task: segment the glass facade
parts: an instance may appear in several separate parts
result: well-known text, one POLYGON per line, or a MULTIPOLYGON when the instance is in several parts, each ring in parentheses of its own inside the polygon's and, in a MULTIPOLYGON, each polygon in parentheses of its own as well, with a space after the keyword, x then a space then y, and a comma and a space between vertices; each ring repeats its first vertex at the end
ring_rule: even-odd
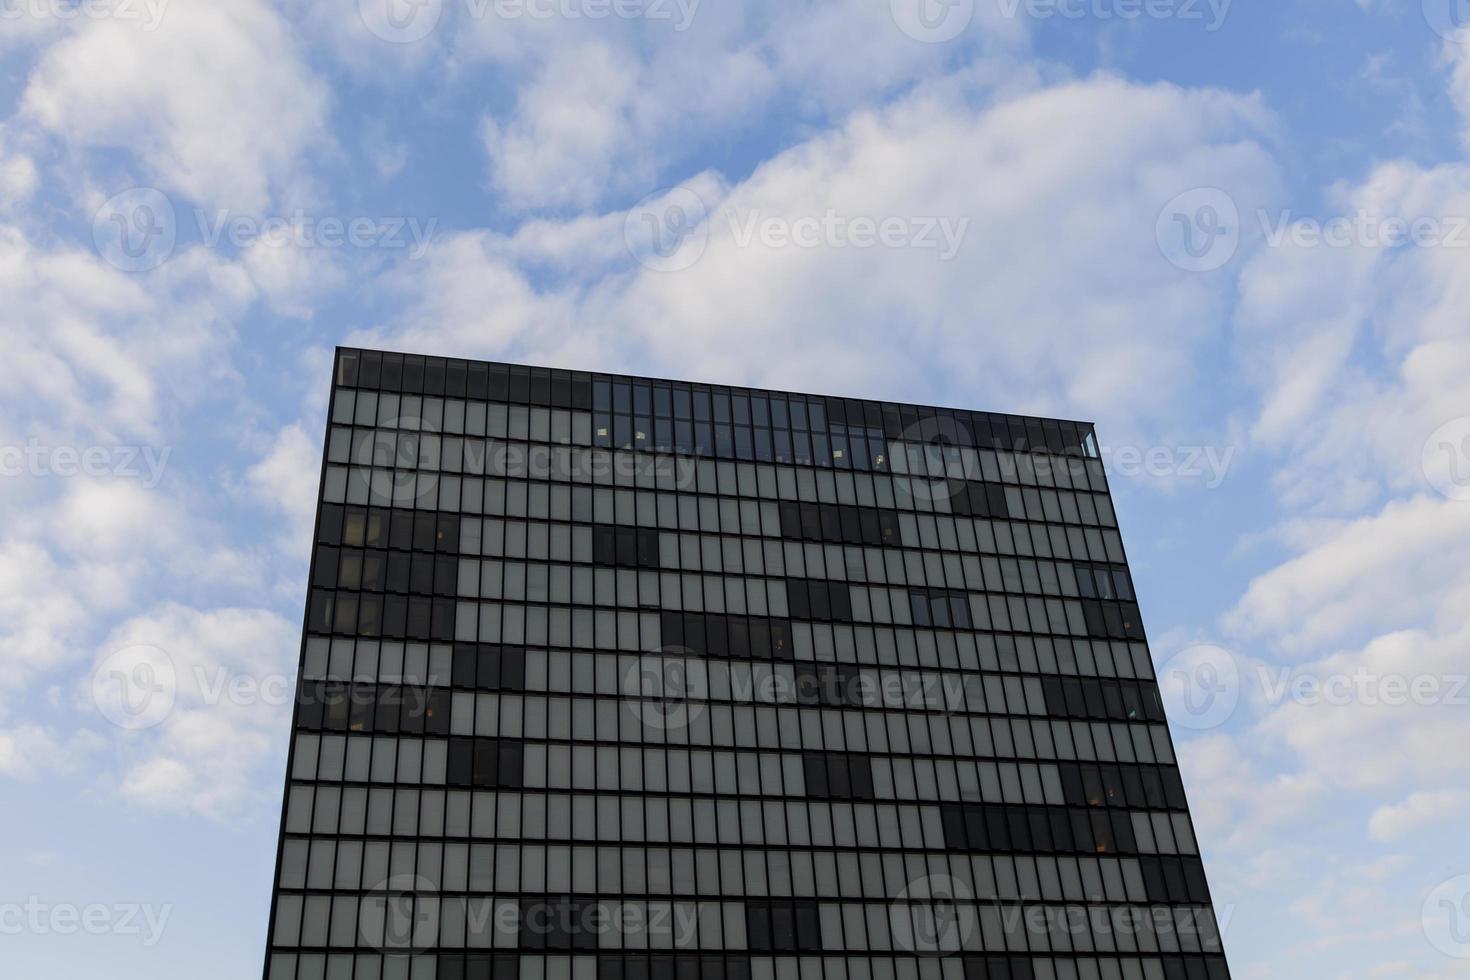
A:
POLYGON ((1092 427, 1088 424, 345 349, 337 351, 265 973, 273 980, 1218 980, 1229 975, 1092 427))

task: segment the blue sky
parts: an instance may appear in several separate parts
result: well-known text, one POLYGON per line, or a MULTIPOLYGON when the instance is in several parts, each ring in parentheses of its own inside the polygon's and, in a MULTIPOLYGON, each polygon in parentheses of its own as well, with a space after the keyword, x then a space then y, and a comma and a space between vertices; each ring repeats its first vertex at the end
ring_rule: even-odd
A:
POLYGON ((1470 9, 1455 0, 853 0, 846 2, 359 0, 0 0, 0 652, 1 954, 11 975, 250 978, 260 971, 289 714, 278 690, 294 671, 330 352, 338 342, 1093 419, 1097 421, 1236 977, 1463 977, 1470 954, 1470 688, 1470 570, 1470 42, 1470 9), (171 711, 145 725, 120 710, 105 679, 161 663, 172 669, 171 711))

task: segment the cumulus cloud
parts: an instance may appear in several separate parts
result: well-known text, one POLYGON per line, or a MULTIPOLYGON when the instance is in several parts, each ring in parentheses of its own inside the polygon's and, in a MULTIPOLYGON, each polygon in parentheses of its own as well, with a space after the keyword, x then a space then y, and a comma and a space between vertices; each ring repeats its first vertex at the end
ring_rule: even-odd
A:
POLYGON ((39 185, 39 173, 33 160, 27 155, 7 147, 4 127, 0 125, 0 214, 12 211, 29 199, 39 185))
MULTIPOLYGON (((0 544, 0 665, 0 697, 32 680, 35 674, 64 662, 83 632, 87 614, 86 597, 78 592, 50 552, 40 543, 12 539, 0 544)), ((0 712, 4 712, 7 698, 0 701, 0 712)))
POLYGON ((173 3, 151 32, 120 18, 88 18, 46 50, 32 73, 22 98, 22 116, 76 148, 123 148, 141 160, 148 178, 189 198, 253 212, 264 208, 281 185, 295 179, 295 169, 304 150, 321 138, 328 100, 324 85, 306 68, 280 14, 264 0, 215 0, 173 3), (106 66, 107 84, 97 85, 98 66, 106 66))
MULTIPOLYGON (((447 17, 439 32, 451 40, 460 70, 480 62, 521 80, 513 106, 487 115, 482 128, 493 183, 504 206, 514 210, 591 207, 635 188, 655 186, 656 176, 703 144, 720 144, 770 118, 762 111, 779 98, 789 98, 798 117, 820 126, 855 108, 899 94, 915 83, 941 75, 949 62, 946 46, 918 42, 900 30, 887 0, 832 4, 757 3, 739 5, 693 4, 665 5, 669 17, 591 20, 496 16, 497 5, 486 6, 487 16, 447 17)), ((960 42, 968 54, 979 52, 1009 66, 1014 79, 1030 75, 1011 58, 1026 36, 1024 18, 1004 18, 992 4, 979 4, 970 30, 960 42)))
POLYGON ((288 539, 294 550, 300 550, 301 543, 308 540, 314 520, 320 470, 321 448, 318 442, 307 436, 299 424, 290 424, 278 432, 267 454, 246 473, 249 484, 261 501, 285 514, 289 523, 288 539))
POLYGON ((1221 848, 1254 850, 1284 827, 1288 827, 1320 799, 1327 788, 1323 779, 1311 774, 1272 773, 1273 765, 1256 761, 1233 736, 1224 733, 1192 738, 1178 746, 1180 766, 1190 788, 1191 814, 1199 826, 1201 839, 1221 848))
POLYGON ((1458 817, 1470 809, 1470 791, 1458 789, 1415 792, 1398 803, 1383 806, 1374 811, 1370 820, 1370 833, 1376 840, 1389 841, 1401 839, 1424 828, 1458 817))
MULTIPOLYGON (((227 820, 273 801, 283 756, 289 699, 227 695, 229 679, 287 679, 294 668, 299 591, 277 609, 157 598, 257 573, 250 552, 260 527, 231 513, 201 517, 200 487, 217 479, 284 516, 295 548, 309 523, 319 454, 312 425, 195 416, 201 393, 240 385, 233 366, 274 353, 238 328, 255 309, 305 319, 347 282, 371 301, 356 339, 393 346, 1107 419, 1106 442, 1217 423, 1223 374, 1240 371, 1259 397, 1242 420, 1264 469, 1279 467, 1281 562, 1256 574, 1225 625, 1310 678, 1452 675, 1466 642, 1465 516, 1423 487, 1422 437, 1467 404, 1466 285, 1460 255, 1444 249, 1312 248, 1245 243, 1243 278, 1184 274, 1159 254, 1154 227, 1166 200, 1203 184, 1228 189, 1246 215, 1276 199, 1275 122, 1258 97, 1099 77, 1053 84, 1055 68, 1019 60, 1025 23, 977 24, 955 45, 924 45, 895 29, 888 3, 705 5, 688 33, 666 38, 667 25, 467 22, 455 14, 423 45, 390 46, 364 32, 354 5, 281 4, 313 24, 335 24, 331 47, 376 98, 416 72, 492 93, 455 124, 486 154, 494 207, 512 221, 440 239, 427 259, 372 278, 319 252, 247 249, 235 260, 192 246, 143 279, 40 233, 32 203, 52 190, 35 163, 89 172, 65 182, 79 215, 91 215, 117 172, 136 171, 177 198, 245 211, 276 204, 312 182, 313 149, 332 142, 327 93, 273 6, 258 0, 176 4, 155 36, 86 22, 37 55, 14 121, 29 137, 0 144, 0 260, 3 438, 184 443, 192 431, 256 441, 248 452, 193 455, 167 493, 144 495, 137 486, 36 481, 0 486, 9 526, 0 544, 0 647, 7 695, 128 643, 161 648, 180 683, 165 719, 143 732, 105 727, 86 689, 75 700, 116 758, 106 785, 141 810, 227 820), (771 243, 759 230, 825 219, 965 221, 954 251, 771 243), (666 272, 638 264, 628 228, 693 194, 702 225, 672 256, 688 267, 666 272), (750 160, 706 152, 758 132, 750 160), (652 187, 679 185, 643 210, 626 206, 652 187), (688 177, 710 155, 727 169, 688 177), (92 166, 118 150, 128 167, 92 166)), ((1322 838, 1334 815, 1381 845, 1464 813, 1464 764, 1444 749, 1470 737, 1453 705, 1271 702, 1255 690, 1239 728, 1183 741, 1179 749, 1205 845, 1225 849, 1227 894, 1297 918, 1306 937, 1269 976, 1320 975, 1312 946, 1401 939, 1405 909, 1379 897, 1405 870, 1391 855, 1323 877, 1312 866, 1339 860, 1322 838)), ((1329 193, 1333 211, 1411 216, 1468 214, 1466 168, 1389 161, 1329 193)), ((61 770, 98 744, 8 712, 0 729, 0 773, 23 779, 61 770)), ((387 180, 424 155, 368 132, 365 168, 387 180)), ((1430 976, 1406 962, 1366 958, 1359 974, 1430 976)), ((1451 50, 1452 93, 1470 115, 1464 53, 1451 50)), ((429 97, 410 107, 432 117, 450 102, 429 97)))
POLYGON ((0 775, 26 780, 34 780, 43 776, 72 771, 94 751, 101 747, 101 740, 91 732, 76 732, 65 738, 58 737, 56 733, 37 725, 24 724, 8 729, 0 729, 0 775))
POLYGON ((1377 628, 1391 630, 1438 619, 1451 629, 1463 622, 1463 600, 1470 592, 1470 575, 1459 558, 1470 541, 1470 508, 1460 502, 1426 495, 1389 504, 1378 513, 1348 521, 1301 525, 1291 540, 1300 552, 1254 579, 1226 621, 1244 634, 1266 639, 1281 651, 1298 654, 1377 628))
POLYGON ((649 160, 629 152, 639 147, 640 137, 631 120, 641 97, 641 69, 630 57, 606 44, 592 43, 557 52, 538 81, 521 89, 514 119, 504 127, 491 118, 484 120, 483 133, 495 187, 509 200, 527 208, 566 204, 585 206, 598 200, 617 167, 625 180, 648 176, 649 160))
POLYGON ((1260 723, 1258 735, 1290 749, 1301 771, 1321 773, 1341 790, 1370 791, 1460 781, 1470 772, 1470 760, 1442 748, 1470 739, 1470 685, 1463 654, 1470 636, 1469 626, 1442 636, 1416 629, 1377 637, 1361 649, 1337 653, 1311 665, 1298 675, 1312 678, 1312 683, 1298 689, 1260 723))
POLYGON ((1182 273, 1159 254, 1154 227, 1165 201, 1202 181, 1229 182, 1251 200, 1271 193, 1275 168, 1257 136, 1272 125, 1257 100, 1100 78, 976 105, 949 86, 926 89, 886 111, 858 114, 844 125, 782 153, 736 185, 706 174, 679 191, 702 228, 683 242, 678 272, 643 268, 629 258, 629 224, 668 215, 659 207, 562 222, 531 222, 512 235, 468 234, 444 243, 399 282, 407 297, 406 309, 359 339, 466 354, 528 350, 587 363, 605 350, 649 370, 800 388, 820 374, 828 388, 897 397, 946 397, 1066 415, 1108 415, 1123 427, 1157 420, 1195 387, 1197 349, 1222 323, 1226 293, 1218 281, 1182 273), (904 234, 899 247, 866 247, 846 237, 854 222, 897 222, 904 234), (836 223, 813 248, 766 232, 836 223))
POLYGON ((199 814, 216 819, 230 819, 265 801, 261 767, 281 762, 292 699, 299 627, 270 610, 243 608, 199 609, 168 603, 131 618, 113 629, 97 653, 97 662, 141 644, 158 652, 151 676, 159 679, 157 696, 164 699, 154 725, 142 730, 116 732, 120 771, 116 784, 122 795, 145 809, 199 814))
MULTIPOLYGON (((1362 180, 1330 188, 1328 213, 1323 220, 1281 212, 1268 214, 1268 223, 1281 231, 1280 241, 1253 254, 1242 273, 1239 308, 1233 322, 1241 362, 1261 397, 1251 432, 1258 445, 1287 456, 1274 482, 1285 503, 1329 514, 1352 513, 1381 503, 1385 496, 1424 488, 1423 442, 1443 424, 1465 416, 1470 396, 1470 343, 1464 328, 1464 311, 1470 303, 1470 279, 1465 276, 1465 256, 1470 250, 1470 167, 1459 161, 1432 166, 1395 159, 1378 165, 1362 180), (1334 240, 1317 233, 1323 229, 1336 232, 1334 240)), ((1470 47, 1451 44, 1452 89, 1468 121, 1470 111, 1470 47)))
POLYGON ((14 407, 11 428, 38 408, 30 434, 49 439, 101 441, 117 444, 159 439, 172 406, 229 378, 232 372, 220 353, 231 332, 230 325, 257 295, 247 275, 218 256, 198 247, 175 256, 146 281, 109 264, 92 251, 38 246, 20 227, 0 224, 0 290, 8 300, 0 310, 0 326, 10 343, 0 367, 0 402, 14 407), (160 389, 159 374, 168 374, 167 385, 160 389))

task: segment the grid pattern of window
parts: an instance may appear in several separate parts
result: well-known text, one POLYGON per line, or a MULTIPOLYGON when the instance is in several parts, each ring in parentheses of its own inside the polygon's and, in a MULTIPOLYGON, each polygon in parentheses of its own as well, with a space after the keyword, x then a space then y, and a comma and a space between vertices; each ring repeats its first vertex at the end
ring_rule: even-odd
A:
POLYGON ((336 360, 265 976, 275 980, 1216 980, 1229 976, 1107 488, 1090 427, 1077 423, 343 349, 336 360))

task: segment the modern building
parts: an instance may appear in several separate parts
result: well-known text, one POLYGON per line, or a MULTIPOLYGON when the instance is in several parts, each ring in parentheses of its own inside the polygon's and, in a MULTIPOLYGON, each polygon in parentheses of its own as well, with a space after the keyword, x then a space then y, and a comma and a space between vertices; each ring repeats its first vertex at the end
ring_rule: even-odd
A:
POLYGON ((265 973, 272 980, 1217 980, 1229 974, 1093 430, 1085 423, 341 348, 336 357, 265 973))

